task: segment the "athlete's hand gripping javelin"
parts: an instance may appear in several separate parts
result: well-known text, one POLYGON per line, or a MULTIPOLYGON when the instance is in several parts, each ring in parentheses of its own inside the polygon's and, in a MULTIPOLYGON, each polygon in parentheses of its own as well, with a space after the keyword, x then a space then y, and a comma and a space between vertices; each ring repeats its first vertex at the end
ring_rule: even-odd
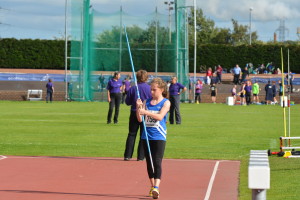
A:
POLYGON ((140 115, 144 115, 146 114, 145 110, 146 112, 145 107, 144 103, 140 100, 142 99, 137 99, 136 106, 138 109, 138 114, 140 115))

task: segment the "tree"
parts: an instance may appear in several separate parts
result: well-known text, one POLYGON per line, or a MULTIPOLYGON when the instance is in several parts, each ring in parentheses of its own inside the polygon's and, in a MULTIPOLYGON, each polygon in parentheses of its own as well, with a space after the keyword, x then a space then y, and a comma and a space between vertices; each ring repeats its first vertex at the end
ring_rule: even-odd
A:
MULTIPOLYGON (((249 27, 246 25, 240 25, 237 20, 232 19, 233 29, 233 31, 231 35, 232 37, 232 41, 233 45, 249 44, 250 42, 249 43, 250 38, 249 31, 248 32, 249 27)), ((251 39, 252 43, 255 43, 257 40, 258 36, 256 31, 251 33, 251 39)))
MULTIPOLYGON (((215 23, 213 20, 206 18, 201 8, 197 9, 196 18, 196 25, 197 37, 197 41, 202 44, 209 43, 211 43, 212 38, 214 38, 215 37, 217 33, 217 29, 215 27, 215 23)), ((194 14, 192 11, 188 17, 189 29, 189 37, 190 41, 193 41, 194 34, 193 36, 194 28, 194 14)))
POLYGON ((221 29, 217 29, 217 33, 215 37, 213 38, 212 38, 211 42, 214 44, 231 44, 232 42, 232 38, 231 31, 230 29, 222 28, 221 29))

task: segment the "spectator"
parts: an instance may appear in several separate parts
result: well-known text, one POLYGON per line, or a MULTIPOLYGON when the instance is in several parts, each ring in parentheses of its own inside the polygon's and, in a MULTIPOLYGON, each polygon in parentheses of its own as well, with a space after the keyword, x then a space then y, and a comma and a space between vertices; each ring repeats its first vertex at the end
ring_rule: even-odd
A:
POLYGON ((259 103, 259 97, 260 87, 258 83, 257 82, 256 80, 252 87, 253 97, 253 103, 259 103))
POLYGON ((278 67, 277 70, 277 74, 281 74, 281 71, 278 67))
POLYGON ((274 70, 272 63, 273 62, 269 63, 268 63, 266 67, 268 72, 268 73, 273 74, 273 70, 274 70))
POLYGON ((217 78, 216 83, 220 84, 222 80, 222 75, 223 69, 220 64, 219 66, 218 64, 216 71, 216 73, 217 77, 215 78, 217 78))
POLYGON ((294 77, 292 73, 293 72, 289 72, 286 76, 287 82, 288 80, 289 92, 293 93, 293 83, 294 77))
MULTIPOLYGON (((124 154, 124 159, 125 161, 129 161, 132 157, 134 151, 134 147, 136 139, 137 133, 140 128, 140 137, 141 137, 144 128, 142 123, 138 121, 136 113, 136 103, 137 99, 138 99, 136 86, 132 86, 128 91, 127 94, 125 101, 127 105, 131 105, 130 115, 129 120, 129 131, 126 142, 126 146, 124 154)), ((147 71, 143 70, 139 70, 136 74, 137 78, 138 87, 140 95, 140 98, 142 102, 147 99, 151 98, 151 94, 150 87, 147 83, 148 77, 147 71)), ((141 138, 139 141, 137 156, 137 160, 139 161, 144 159, 144 150, 142 140, 141 142, 141 138)))
POLYGON ((129 76, 128 76, 124 79, 123 83, 122 92, 122 102, 121 100, 122 104, 124 104, 124 103, 127 93, 131 86, 131 84, 129 80, 129 76))
POLYGON ((209 84, 210 86, 211 82, 213 75, 212 69, 210 66, 206 72, 206 82, 208 86, 209 84))
POLYGON ((252 63, 248 63, 248 68, 249 74, 253 74, 254 73, 253 64, 252 63))
POLYGON ((169 89, 169 99, 171 103, 169 120, 170 122, 170 124, 174 124, 174 113, 175 111, 175 116, 176 124, 181 124, 180 105, 180 94, 186 91, 187 89, 185 86, 180 83, 177 82, 177 77, 172 77, 171 82, 169 89))
POLYGON ((240 65, 237 65, 233 68, 232 72, 234 79, 233 78, 233 83, 236 85, 240 83, 240 79, 239 81, 240 77, 241 70, 239 66, 240 65))
POLYGON ((272 85, 273 95, 273 102, 274 104, 278 103, 276 97, 277 90, 276 87, 276 81, 272 81, 272 85))
POLYGON ((283 88, 282 81, 280 80, 278 81, 279 85, 279 95, 280 97, 283 96, 283 88))
POLYGON ((250 80, 246 81, 246 84, 244 88, 245 92, 246 102, 247 105, 250 105, 251 104, 251 100, 252 90, 251 82, 249 81, 250 80))
POLYGON ((198 80, 195 86, 195 101, 197 104, 201 103, 201 94, 203 86, 202 81, 200 80, 198 80))
POLYGON ((216 104, 217 89, 215 83, 211 83, 213 84, 210 86, 211 95, 212 103, 216 104))
POLYGON ((46 103, 48 103, 48 98, 50 101, 50 103, 52 103, 54 90, 54 86, 52 82, 52 78, 51 80, 49 77, 48 82, 46 85, 47 90, 46 103))
POLYGON ((188 87, 188 93, 189 97, 187 98, 189 98, 189 102, 191 103, 193 96, 191 95, 193 95, 192 91, 193 91, 192 85, 194 84, 191 80, 190 76, 188 74, 188 84, 189 82, 188 87))
POLYGON ((264 74, 265 70, 265 68, 264 64, 261 64, 260 69, 260 74, 264 74))
POLYGON ((249 74, 248 67, 245 67, 242 71, 242 77, 241 82, 246 82, 246 77, 248 76, 249 78, 249 74))
POLYGON ((67 84, 68 96, 68 100, 71 101, 73 100, 73 86, 72 82, 68 82, 67 84))
POLYGON ((270 102, 273 101, 273 89, 271 84, 269 80, 268 82, 265 86, 266 98, 266 103, 267 105, 272 103, 270 102))
POLYGON ((244 82, 242 82, 241 88, 239 93, 240 95, 240 104, 242 105, 246 105, 245 100, 245 89, 246 83, 244 82))
POLYGON ((236 88, 237 87, 235 84, 231 90, 231 94, 233 98, 233 103, 235 106, 236 100, 236 91, 237 93, 236 88))
POLYGON ((109 104, 109 109, 107 117, 107 124, 111 124, 111 120, 114 107, 115 108, 114 119, 114 123, 117 124, 118 122, 119 109, 121 101, 121 96, 122 82, 120 79, 121 75, 120 72, 114 72, 113 77, 108 83, 107 86, 107 96, 109 104))
POLYGON ((106 87, 104 85, 105 77, 101 74, 99 77, 99 88, 100 92, 102 92, 104 87, 106 87))

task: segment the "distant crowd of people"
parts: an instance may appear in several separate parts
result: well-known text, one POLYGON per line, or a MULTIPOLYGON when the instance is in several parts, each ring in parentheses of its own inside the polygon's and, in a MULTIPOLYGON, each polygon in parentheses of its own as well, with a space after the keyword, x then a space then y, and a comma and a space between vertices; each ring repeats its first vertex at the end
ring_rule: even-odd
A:
MULTIPOLYGON (((259 97, 259 93, 261 92, 261 89, 259 85, 256 81, 252 84, 252 82, 248 80, 244 82, 241 85, 239 92, 237 92, 237 85, 234 85, 231 91, 231 95, 233 98, 233 104, 237 104, 236 103, 239 97, 239 99, 240 105, 261 104, 259 97), (252 98, 253 96, 253 100, 252 102, 252 98)), ((266 104, 277 104, 278 102, 276 97, 278 92, 280 98, 283 94, 283 86, 280 80, 279 83, 279 91, 276 86, 276 81, 268 81, 264 88, 265 94, 265 101, 262 101, 266 104)))
MULTIPOLYGON (((270 62, 265 66, 264 64, 260 64, 255 68, 252 63, 247 63, 243 69, 242 68, 242 73, 245 69, 246 70, 248 74, 281 74, 281 70, 278 68, 276 68, 272 62, 270 62)), ((230 71, 232 74, 234 69, 234 68, 233 67, 230 71)))

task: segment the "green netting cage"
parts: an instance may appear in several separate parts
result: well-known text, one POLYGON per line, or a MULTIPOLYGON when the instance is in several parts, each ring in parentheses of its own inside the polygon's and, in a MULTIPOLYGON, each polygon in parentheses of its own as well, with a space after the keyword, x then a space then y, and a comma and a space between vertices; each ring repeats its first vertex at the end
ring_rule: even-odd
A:
MULTIPOLYGON (((71 86, 69 89, 69 98, 79 101, 104 101, 107 99, 105 87, 107 82, 114 71, 127 72, 131 72, 131 65, 124 30, 124 26, 126 26, 134 64, 135 70, 144 69, 149 72, 153 72, 154 76, 160 76, 162 72, 177 76, 180 83, 184 84, 188 88, 188 34, 187 13, 188 9, 185 4, 185 0, 178 0, 174 1, 174 12, 167 15, 159 13, 156 8, 150 13, 140 16, 128 13, 120 6, 117 12, 106 13, 95 10, 90 3, 90 0, 72 0, 70 6, 70 15, 71 20, 70 27, 71 44, 70 57, 70 68, 68 81, 71 86)), ((187 95, 182 98, 187 100, 187 95)))

